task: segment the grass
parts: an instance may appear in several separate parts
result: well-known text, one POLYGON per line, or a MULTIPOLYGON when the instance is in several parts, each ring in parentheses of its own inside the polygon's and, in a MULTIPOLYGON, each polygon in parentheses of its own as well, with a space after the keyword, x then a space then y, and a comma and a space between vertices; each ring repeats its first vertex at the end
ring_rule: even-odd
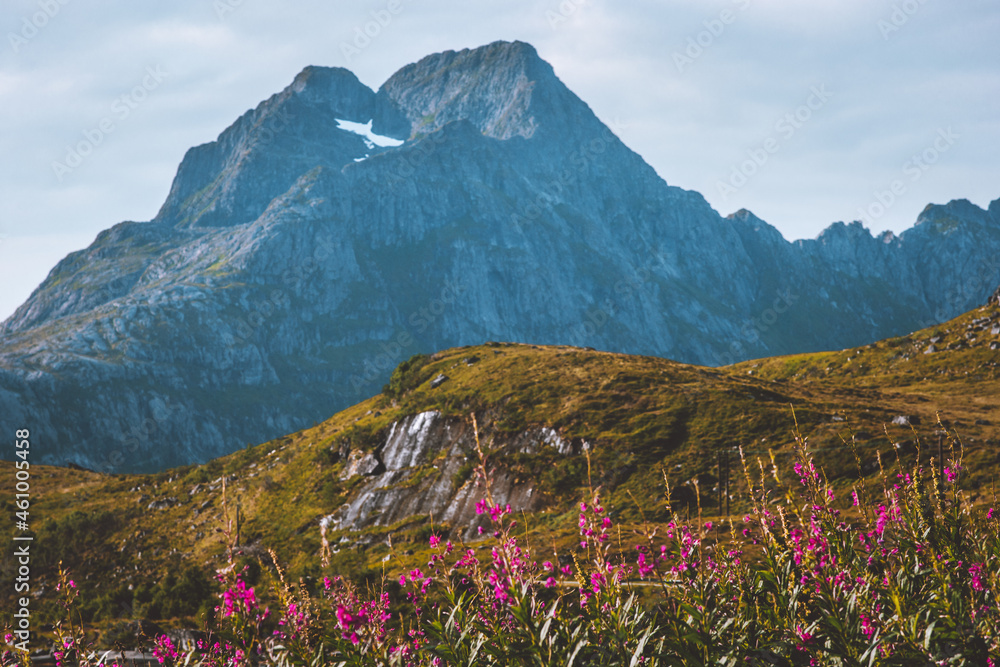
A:
MULTIPOLYGON (((919 452, 926 467, 937 446, 938 412, 949 432, 960 436, 965 447, 963 487, 972 508, 991 502, 990 488, 997 468, 996 424, 1000 424, 1000 403, 991 331, 1000 314, 995 308, 975 311, 943 325, 908 336, 845 351, 764 359, 718 370, 656 359, 569 348, 493 343, 449 350, 411 360, 394 373, 387 390, 308 429, 206 463, 151 475, 110 476, 65 469, 32 466, 31 525, 47 544, 32 569, 33 585, 51 592, 58 579, 58 559, 73 571, 81 593, 81 618, 88 628, 108 633, 135 609, 164 626, 200 627, 211 613, 208 597, 180 610, 144 599, 171 573, 187 572, 208 596, 215 588, 211 573, 226 562, 223 507, 241 510, 240 546, 252 556, 271 546, 290 579, 313 585, 327 575, 368 582, 385 568, 398 572, 427 562, 428 549, 410 539, 429 528, 454 539, 465 527, 440 525, 416 504, 411 518, 395 528, 373 525, 358 531, 332 531, 328 538, 340 548, 327 567, 321 566, 320 519, 356 497, 370 481, 363 475, 341 480, 349 455, 378 449, 391 425, 408 416, 435 409, 456 430, 467 429, 473 413, 498 471, 509 473, 517 486, 532 485, 538 501, 519 521, 528 539, 567 557, 578 541, 576 504, 590 481, 601 490, 608 513, 625 531, 639 530, 644 520, 662 526, 678 513, 696 513, 720 523, 720 455, 729 452, 733 515, 750 510, 747 482, 736 473, 737 445, 750 457, 786 465, 796 455, 792 433, 796 426, 835 491, 843 496, 859 478, 851 447, 856 447, 864 477, 876 485, 879 454, 885 465, 915 466, 919 452), (546 446, 525 454, 516 449, 516 437, 544 426, 554 429, 577 453, 561 454, 546 446), (921 351, 937 337, 942 350, 925 356, 921 351), (891 423, 900 414, 911 417, 914 428, 891 423), (664 480, 672 487, 672 504, 666 504, 664 480), (177 501, 149 510, 150 503, 173 498, 177 501), (431 381, 442 373, 449 379, 435 389, 431 381), (386 540, 409 546, 387 551, 386 540)), ((444 476, 453 494, 474 480, 472 459, 452 473, 427 465, 407 472, 395 485, 416 494, 444 476)), ((0 511, 13 512, 13 463, 0 463, 0 511)), ((54 622, 63 611, 49 594, 39 599, 39 622, 54 622)), ((9 587, 2 594, 5 606, 13 601, 9 587)), ((13 527, 0 531, 9 540, 13 527)))
MULTIPOLYGON (((745 516, 720 522, 706 520, 699 505, 696 515, 669 512, 660 526, 644 520, 656 502, 633 500, 644 517, 640 523, 621 522, 593 486, 574 507, 576 548, 569 559, 533 538, 520 516, 493 499, 490 456, 476 435, 476 476, 483 485, 477 507, 488 537, 481 545, 442 537, 442 529, 410 521, 387 527, 383 533, 397 539, 372 551, 396 563, 391 572, 365 571, 361 585, 336 574, 293 582, 273 550, 250 561, 240 553, 230 515, 225 522, 226 560, 218 570, 217 606, 206 613, 207 638, 183 647, 164 633, 148 638, 159 661, 167 665, 249 665, 262 660, 277 665, 679 665, 907 665, 920 664, 993 665, 1000 656, 1000 613, 994 596, 1000 585, 1000 518, 994 509, 973 508, 964 490, 961 442, 951 437, 944 478, 922 466, 883 468, 873 481, 860 477, 850 493, 839 493, 816 464, 805 437, 794 431, 793 459, 786 465, 742 459, 745 516), (399 555, 400 545, 425 545, 411 564, 399 555)), ((64 612, 55 625, 57 660, 96 665, 92 640, 75 617, 81 590, 60 565, 55 588, 64 612)), ((197 593, 191 571, 136 593, 146 608, 175 604, 197 593)), ((9 631, 0 665, 20 664, 9 631)), ((349 564, 343 559, 323 566, 337 570, 349 564)))

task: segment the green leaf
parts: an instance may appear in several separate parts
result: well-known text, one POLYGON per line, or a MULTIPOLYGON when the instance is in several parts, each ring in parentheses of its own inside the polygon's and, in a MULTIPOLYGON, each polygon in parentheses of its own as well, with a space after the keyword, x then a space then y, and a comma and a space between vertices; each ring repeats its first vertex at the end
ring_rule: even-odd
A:
POLYGON ((647 642, 652 633, 652 628, 648 629, 640 639, 636 649, 633 654, 630 663, 630 667, 636 667, 642 658, 642 653, 647 642))
POLYGON ((925 650, 929 651, 933 631, 938 621, 936 619, 928 626, 925 632, 924 641, 924 646, 925 650))

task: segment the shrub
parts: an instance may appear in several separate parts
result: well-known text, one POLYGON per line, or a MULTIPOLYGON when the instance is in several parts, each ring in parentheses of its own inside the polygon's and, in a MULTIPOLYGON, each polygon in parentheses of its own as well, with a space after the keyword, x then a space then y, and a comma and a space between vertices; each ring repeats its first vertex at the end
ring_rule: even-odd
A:
MULTIPOLYGON (((248 665, 262 661, 278 665, 845 665, 995 665, 1000 657, 1000 518, 993 509, 974 511, 960 490, 962 458, 948 460, 939 479, 936 466, 882 474, 875 489, 862 478, 847 498, 838 498, 809 453, 806 442, 799 436, 791 472, 758 461, 756 476, 744 460, 749 512, 730 526, 731 540, 715 540, 712 522, 683 521, 674 513, 663 527, 643 529, 629 549, 613 547, 620 535, 596 490, 579 503, 579 549, 570 563, 539 561, 520 537, 510 506, 494 502, 487 473, 490 468, 477 442, 483 496, 475 507, 488 540, 477 548, 425 534, 432 553, 427 564, 360 588, 338 577, 324 579, 317 590, 288 583, 280 566, 268 569, 276 601, 273 614, 256 590, 267 580, 231 563, 218 574, 222 587, 213 639, 199 642, 190 656, 161 635, 154 651, 163 664, 248 665)), ((68 654, 90 665, 73 633, 60 632, 68 654)))
POLYGON ((431 360, 430 356, 423 354, 416 354, 398 365, 391 374, 389 383, 383 387, 383 393, 391 398, 398 398, 421 383, 419 371, 431 360))

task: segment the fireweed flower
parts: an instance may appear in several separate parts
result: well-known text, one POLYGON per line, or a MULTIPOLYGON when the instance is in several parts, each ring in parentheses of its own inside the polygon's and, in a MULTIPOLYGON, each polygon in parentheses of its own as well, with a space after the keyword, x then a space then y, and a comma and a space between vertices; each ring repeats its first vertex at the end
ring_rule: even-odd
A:
POLYGON ((153 654, 157 659, 160 664, 164 664, 169 660, 183 660, 186 654, 177 650, 172 641, 167 635, 160 635, 154 642, 153 654))
POLYGON ((984 590, 982 576, 984 565, 981 563, 977 563, 969 566, 968 570, 971 578, 970 584, 973 590, 978 592, 984 590))
POLYGON ((278 622, 278 629, 274 631, 274 635, 285 640, 293 640, 302 638, 308 635, 311 619, 304 609, 299 607, 298 603, 293 601, 288 603, 282 618, 278 622))
POLYGON ((236 585, 224 591, 222 610, 225 617, 230 617, 237 613, 251 615, 257 610, 257 602, 254 588, 248 588, 245 583, 241 578, 237 578, 236 585))
POLYGON ((637 567, 640 578, 644 579, 654 571, 654 567, 646 562, 645 554, 640 553, 637 558, 637 567))
POLYGON ((349 640, 356 645, 361 641, 357 631, 367 625, 369 621, 368 612, 365 608, 355 611, 342 605, 339 605, 336 610, 336 616, 338 625, 342 631, 342 637, 349 640))
POLYGON ((876 627, 872 624, 872 619, 865 614, 861 613, 860 616, 862 623, 862 632, 866 638, 870 639, 874 635, 876 631, 876 627))
MULTIPOLYGON (((412 606, 400 607, 408 616, 387 631, 389 595, 370 599, 338 577, 319 577, 322 605, 313 605, 304 598, 284 602, 277 632, 263 640, 238 638, 238 645, 198 641, 198 663, 206 667, 240 667, 261 656, 269 664, 279 664, 300 647, 281 640, 303 625, 312 637, 331 637, 346 663, 430 665, 441 640, 433 619, 451 618, 456 635, 484 644, 524 630, 526 624, 540 618, 555 624, 588 624, 596 630, 580 653, 583 664, 596 664, 591 646, 610 639, 605 621, 624 602, 622 580, 658 578, 673 569, 679 586, 661 586, 662 593, 700 613, 710 609, 726 625, 709 639, 728 650, 727 641, 746 641, 735 628, 754 611, 752 580, 767 565, 751 555, 741 565, 741 549, 751 542, 763 543, 781 565, 796 563, 784 573, 763 570, 782 577, 781 586, 801 584, 803 605, 796 610, 775 607, 772 637, 775 646, 801 664, 818 664, 819 656, 841 657, 829 642, 827 623, 818 618, 816 601, 840 606, 851 595, 856 601, 846 640, 861 648, 871 643, 880 658, 897 651, 901 620, 881 609, 893 589, 919 605, 921 590, 891 585, 891 577, 933 577, 944 572, 954 595, 970 598, 962 609, 993 624, 996 611, 990 586, 995 554, 990 550, 964 549, 966 542, 947 549, 914 531, 909 518, 920 479, 911 487, 903 475, 879 505, 848 489, 854 505, 870 510, 846 523, 837 519, 829 489, 807 459, 796 468, 807 487, 789 495, 809 498, 793 512, 767 512, 768 492, 744 519, 744 541, 735 525, 732 543, 710 541, 711 522, 686 525, 671 522, 647 535, 649 542, 637 545, 634 563, 626 554, 611 556, 608 541, 613 522, 595 496, 579 506, 579 534, 591 560, 563 566, 558 560, 535 562, 503 518, 511 509, 483 499, 476 503, 477 514, 487 514, 494 525, 477 518, 497 539, 472 549, 462 546, 451 560, 452 544, 431 533, 427 542, 434 551, 426 574, 420 569, 394 573, 412 606), (432 577, 460 588, 464 607, 460 616, 438 597, 426 599, 432 577), (580 609, 567 613, 555 601, 577 597, 555 589, 566 576, 579 582, 580 609), (667 535, 666 544, 652 542, 658 531, 667 535), (436 612, 421 616, 421 604, 436 612), (323 611, 328 618, 308 618, 323 611)), ((246 612, 263 608, 255 591, 229 570, 221 588, 218 619, 237 614, 233 627, 242 627, 246 612)), ((187 658, 165 637, 157 640, 154 654, 163 665, 187 658)), ((80 654, 79 640, 61 642, 56 657, 66 667, 80 654)), ((993 508, 985 512, 990 521, 966 521, 962 529, 996 525, 993 508)), ((68 579, 63 580, 64 595, 76 594, 68 579)), ((637 664, 649 664, 648 652, 638 656, 637 664)), ((659 621, 655 606, 644 618, 659 621)), ((924 625, 919 632, 934 633, 924 625)))
POLYGON ((887 507, 881 504, 878 509, 878 515, 876 521, 876 528, 875 532, 880 536, 883 534, 886 527, 892 520, 901 520, 902 516, 900 508, 893 503, 892 507, 887 507))
POLYGON ((800 460, 796 462, 793 467, 795 472, 799 478, 802 485, 806 485, 811 478, 814 481, 819 481, 820 475, 811 459, 806 467, 800 460))
POLYGON ((510 505, 508 503, 504 508, 500 508, 499 504, 490 509, 491 519, 495 522, 497 522, 503 514, 510 514, 512 510, 510 505))

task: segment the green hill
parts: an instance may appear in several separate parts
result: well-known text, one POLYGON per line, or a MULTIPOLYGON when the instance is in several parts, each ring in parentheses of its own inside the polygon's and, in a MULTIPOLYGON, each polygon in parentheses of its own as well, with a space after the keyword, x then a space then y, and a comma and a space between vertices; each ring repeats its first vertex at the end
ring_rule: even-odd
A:
MULTIPOLYGON (((490 343, 415 357, 398 368, 383 392, 310 428, 206 463, 150 475, 103 475, 82 470, 31 467, 32 591, 40 593, 41 618, 55 618, 53 588, 60 559, 80 584, 84 621, 107 627, 135 617, 189 625, 209 610, 212 568, 223 564, 228 529, 246 557, 265 557, 271 547, 296 579, 338 572, 359 579, 394 572, 421 560, 431 526, 455 539, 470 538, 468 500, 478 495, 472 470, 476 458, 471 416, 476 415, 482 445, 499 486, 522 515, 527 536, 566 557, 577 534, 575 506, 590 485, 601 488, 605 504, 621 526, 665 518, 665 480, 671 485, 674 508, 716 517, 726 513, 720 480, 728 469, 732 496, 745 487, 737 447, 742 447, 753 470, 773 451, 778 464, 791 449, 796 424, 834 485, 847 492, 858 480, 858 461, 865 476, 877 473, 879 453, 885 467, 938 455, 940 418, 948 430, 945 455, 958 457, 955 435, 965 445, 962 483, 976 502, 988 500, 998 464, 999 386, 1000 308, 991 305, 916 334, 845 351, 772 358, 717 369, 576 348, 490 343), (387 460, 388 439, 406 436, 426 447, 404 465, 387 460), (427 508, 461 505, 467 509, 441 513, 427 508), (388 510, 365 514, 378 501, 388 510)), ((0 510, 14 516, 14 463, 0 463, 0 510)), ((3 568, 5 580, 17 569, 8 555, 3 568)), ((728 508, 734 515, 744 510, 735 499, 728 508)), ((13 522, 3 531, 9 545, 13 522)))

